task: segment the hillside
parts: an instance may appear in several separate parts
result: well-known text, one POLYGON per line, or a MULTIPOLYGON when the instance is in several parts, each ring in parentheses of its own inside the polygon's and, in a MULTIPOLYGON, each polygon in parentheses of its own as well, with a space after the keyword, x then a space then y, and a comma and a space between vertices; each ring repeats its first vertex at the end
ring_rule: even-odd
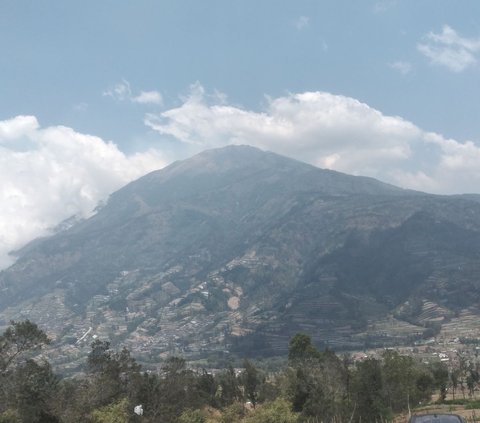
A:
POLYGON ((443 321, 462 309, 479 306, 480 204, 476 196, 436 196, 402 189, 368 178, 351 176, 322 169, 250 147, 239 146, 207 151, 149 174, 119 190, 91 218, 74 224, 50 237, 33 242, 16 252, 18 261, 0 274, 0 318, 5 326, 10 319, 31 318, 54 335, 61 359, 79 354, 94 334, 126 345, 147 362, 174 351, 193 358, 232 351, 240 354, 247 349, 261 355, 283 353, 289 336, 300 330, 310 333, 318 346, 330 345, 335 348, 361 347, 367 342, 395 342, 421 335, 433 318, 425 317, 425 304, 433 304, 436 321, 443 321), (371 323, 390 317, 405 326, 401 334, 383 332, 372 336, 371 323))

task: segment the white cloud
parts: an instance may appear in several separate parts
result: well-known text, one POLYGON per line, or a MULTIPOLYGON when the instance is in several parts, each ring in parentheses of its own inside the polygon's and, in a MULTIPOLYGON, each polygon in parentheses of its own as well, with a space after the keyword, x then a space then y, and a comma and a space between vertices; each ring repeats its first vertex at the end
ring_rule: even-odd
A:
POLYGON ((385 13, 385 12, 397 5, 397 0, 380 0, 376 2, 375 2, 373 6, 373 12, 377 14, 385 13))
POLYGON ((446 24, 442 29, 442 33, 438 33, 431 32, 426 35, 425 41, 417 45, 418 50, 428 58, 429 58, 432 64, 444 66, 450 70, 456 72, 461 72, 467 68, 477 63, 480 50, 480 38, 466 38, 462 37, 453 29, 446 24))
POLYGON ((145 104, 158 104, 158 105, 162 104, 162 98, 161 94, 157 91, 142 91, 139 95, 132 98, 132 101, 136 103, 145 104))
POLYGON ((103 96, 110 97, 117 101, 123 102, 124 101, 141 104, 152 104, 161 105, 163 101, 161 93, 157 91, 141 91, 138 95, 134 95, 131 88, 130 84, 126 79, 122 79, 122 81, 116 84, 111 88, 103 92, 103 96))
POLYGON ((374 168, 377 161, 400 161, 410 155, 410 141, 422 132, 412 124, 398 117, 389 117, 352 98, 321 92, 310 92, 295 94, 268 100, 267 110, 259 113, 224 104, 208 104, 202 89, 197 87, 180 107, 157 114, 146 114, 145 124, 164 135, 169 135, 187 144, 196 145, 198 149, 233 144, 249 144, 291 156, 326 167, 331 166, 333 155, 336 169, 356 173, 364 173, 374 168))
MULTIPOLYGON (((428 175, 431 180, 432 192, 448 193, 469 192, 479 192, 480 180, 480 146, 472 141, 460 142, 453 139, 448 139, 438 134, 432 133, 427 133, 424 137, 425 141, 438 151, 438 160, 428 175)), ((419 184, 419 188, 422 188, 422 184, 419 184)), ((428 184, 425 189, 429 188, 428 184)))
POLYGON ((296 29, 300 31, 305 29, 309 27, 310 25, 310 18, 306 16, 300 16, 294 21, 294 25, 296 29))
POLYGON ((411 63, 403 61, 396 61, 392 63, 389 63, 389 67, 397 71, 403 75, 407 75, 408 74, 412 71, 412 67, 411 63))
POLYGON ((258 112, 213 101, 206 95, 204 88, 197 84, 193 87, 191 95, 185 98, 180 106, 157 114, 146 114, 144 123, 154 130, 188 145, 195 151, 232 144, 248 144, 289 156, 320 166, 350 173, 371 176, 405 187, 439 193, 479 192, 480 182, 480 147, 473 142, 461 142, 424 131, 412 123, 397 116, 389 116, 353 98, 322 92, 308 92, 267 99, 267 105, 263 111, 258 112))
POLYGON ((73 108, 76 112, 80 112, 82 113, 87 111, 89 107, 88 103, 84 102, 81 102, 74 105, 73 108))
POLYGON ((329 49, 329 47, 326 41, 324 40, 322 40, 321 43, 321 47, 323 52, 327 52, 329 49))
POLYGON ((27 136, 35 131, 38 127, 38 123, 36 118, 32 116, 17 116, 17 117, 4 121, 0 121, 0 143, 8 140, 12 140, 27 136))
POLYGON ((110 97, 118 101, 130 100, 132 96, 132 92, 128 81, 122 78, 122 81, 114 85, 113 88, 107 90, 103 92, 103 96, 110 97))
POLYGON ((79 133, 68 127, 59 126, 40 128, 36 118, 32 116, 20 116, 0 122, 0 268, 5 267, 12 262, 7 253, 38 236, 45 235, 50 228, 72 215, 88 216, 97 204, 112 192, 128 182, 150 171, 165 166, 165 161, 157 151, 151 151, 127 156, 118 149, 115 144, 105 141, 98 137, 79 133), (29 142, 28 149, 23 145, 26 137, 29 142), (22 144, 22 148, 18 150, 18 143, 22 144))

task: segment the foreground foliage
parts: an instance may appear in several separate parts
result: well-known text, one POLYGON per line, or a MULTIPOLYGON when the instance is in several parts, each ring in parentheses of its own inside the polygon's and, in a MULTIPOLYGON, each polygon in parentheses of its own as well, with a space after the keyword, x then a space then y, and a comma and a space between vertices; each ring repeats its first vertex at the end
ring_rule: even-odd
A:
MULTIPOLYGON (((144 372, 127 350, 114 351, 108 342, 97 340, 92 343, 91 351, 85 364, 85 376, 81 379, 61 379, 54 374, 48 362, 31 359, 34 353, 49 341, 45 334, 32 322, 13 322, 0 338, 0 422, 20 423, 55 422, 81 423, 140 422, 188 423, 297 423, 310 422, 351 423, 387 421, 396 413, 406 410, 430 398, 435 389, 443 400, 450 374, 439 362, 428 368, 393 351, 386 351, 381 360, 371 358, 355 364, 346 356, 341 358, 329 350, 317 351, 308 335, 298 334, 291 339, 287 364, 282 371, 267 375, 248 360, 244 361, 242 371, 231 366, 215 372, 197 371, 188 368, 184 359, 173 356, 164 361, 160 374, 144 372), (144 411, 143 415, 134 414, 134 407, 141 404, 144 411)), ((459 384, 460 373, 451 379, 459 384)))

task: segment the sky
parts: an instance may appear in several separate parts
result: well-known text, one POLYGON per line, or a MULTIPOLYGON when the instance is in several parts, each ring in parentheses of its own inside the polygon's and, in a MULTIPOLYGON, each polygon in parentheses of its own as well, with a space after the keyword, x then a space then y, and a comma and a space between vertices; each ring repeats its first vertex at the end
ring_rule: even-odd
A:
POLYGON ((249 144, 319 166, 357 175, 371 176, 396 185, 438 194, 480 193, 480 124, 478 103, 480 94, 480 3, 476 0, 282 0, 85 0, 78 2, 55 0, 2 0, 0 10, 0 269, 14 262, 9 253, 37 236, 44 236, 61 221, 73 215, 87 217, 112 192, 148 172, 206 149, 233 144, 249 144))

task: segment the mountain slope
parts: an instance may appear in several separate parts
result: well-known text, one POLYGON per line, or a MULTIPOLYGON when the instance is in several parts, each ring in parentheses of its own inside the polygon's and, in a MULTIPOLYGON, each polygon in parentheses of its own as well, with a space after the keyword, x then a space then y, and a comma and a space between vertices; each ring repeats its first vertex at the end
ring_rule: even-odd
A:
POLYGON ((18 262, 0 274, 0 316, 4 320, 27 316, 50 328, 61 346, 76 341, 91 326, 90 334, 72 348, 80 348, 94 334, 127 344, 145 360, 154 360, 160 355, 177 350, 192 357, 218 351, 254 348, 258 353, 269 354, 284 351, 288 336, 299 329, 311 333, 318 344, 325 343, 340 347, 363 345, 369 322, 392 313, 409 321, 415 333, 424 329, 417 309, 406 312, 405 304, 413 297, 435 302, 448 310, 477 305, 477 265, 480 248, 480 205, 475 198, 438 196, 400 189, 370 178, 356 177, 317 168, 271 153, 243 146, 208 151, 140 178, 112 195, 106 205, 93 216, 51 237, 31 243, 18 252, 18 262))

